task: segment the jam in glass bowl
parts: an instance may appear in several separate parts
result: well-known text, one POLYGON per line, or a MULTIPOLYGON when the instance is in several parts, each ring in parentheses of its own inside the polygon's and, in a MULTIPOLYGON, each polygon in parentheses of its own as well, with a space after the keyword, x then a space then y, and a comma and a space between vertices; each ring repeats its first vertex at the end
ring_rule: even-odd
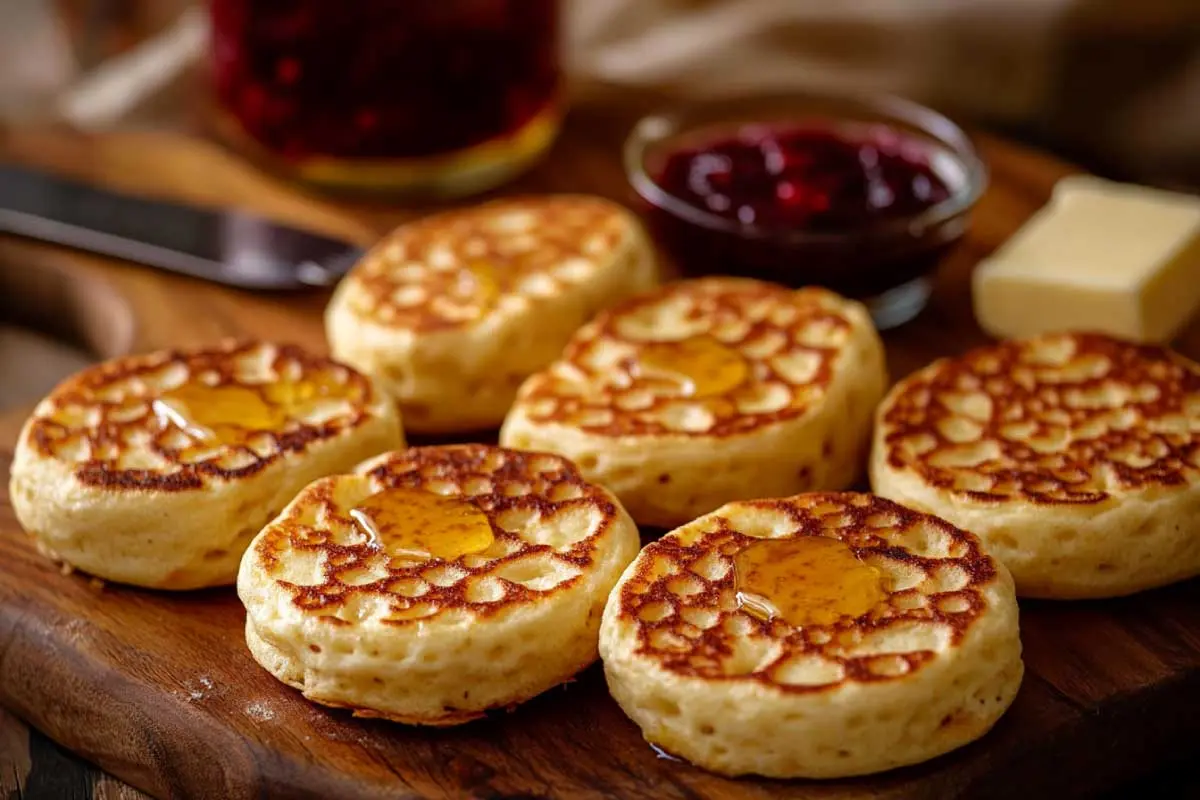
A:
POLYGON ((900 326, 921 311, 930 293, 929 274, 967 228, 968 213, 986 185, 986 169, 962 129, 933 110, 892 96, 831 96, 796 94, 713 102, 652 114, 639 121, 627 140, 623 154, 630 183, 645 203, 655 236, 685 275, 744 275, 796 286, 818 284, 866 302, 879 328, 900 326))
POLYGON ((439 196, 462 195, 491 188, 522 170, 548 148, 558 128, 562 110, 561 74, 558 46, 559 0, 211 0, 211 61, 218 131, 240 149, 301 181, 336 189, 368 189, 439 196))

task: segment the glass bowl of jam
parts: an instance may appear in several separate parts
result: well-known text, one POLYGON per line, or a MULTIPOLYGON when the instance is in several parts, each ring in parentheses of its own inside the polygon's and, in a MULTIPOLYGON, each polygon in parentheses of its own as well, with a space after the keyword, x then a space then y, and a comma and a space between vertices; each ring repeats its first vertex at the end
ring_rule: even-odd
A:
POLYGON ((821 285, 866 302, 879 328, 897 327, 920 313, 930 295, 930 273, 967 229, 969 212, 986 186, 987 171, 966 134, 953 122, 927 107, 888 95, 846 96, 792 94, 708 102, 647 115, 637 123, 625 143, 624 158, 629 181, 645 203, 651 228, 681 272, 687 275, 744 275, 794 286, 821 285))

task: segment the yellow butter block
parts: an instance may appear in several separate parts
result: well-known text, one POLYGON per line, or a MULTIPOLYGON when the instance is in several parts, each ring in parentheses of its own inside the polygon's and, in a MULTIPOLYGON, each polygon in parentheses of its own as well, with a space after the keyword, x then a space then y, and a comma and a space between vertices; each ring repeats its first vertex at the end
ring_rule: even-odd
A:
POLYGON ((976 318, 986 332, 999 338, 1022 338, 1053 331, 1082 330, 1103 332, 1142 342, 1168 342, 1200 305, 1200 197, 1109 181, 1089 176, 1071 176, 1057 183, 1051 201, 989 258, 979 264, 973 276, 973 295, 976 318))

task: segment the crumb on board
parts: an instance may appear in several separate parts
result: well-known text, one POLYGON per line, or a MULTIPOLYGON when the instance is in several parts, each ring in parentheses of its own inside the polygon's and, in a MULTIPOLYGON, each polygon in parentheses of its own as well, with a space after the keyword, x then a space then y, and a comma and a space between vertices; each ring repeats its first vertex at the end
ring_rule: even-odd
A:
POLYGON ((197 680, 198 688, 196 684, 185 684, 189 701, 196 702, 203 700, 208 696, 208 692, 213 689, 215 685, 212 679, 206 675, 202 675, 197 680))
POLYGON ((261 701, 249 704, 245 707, 244 711, 247 716, 258 721, 267 721, 275 719, 275 711, 267 704, 261 701))

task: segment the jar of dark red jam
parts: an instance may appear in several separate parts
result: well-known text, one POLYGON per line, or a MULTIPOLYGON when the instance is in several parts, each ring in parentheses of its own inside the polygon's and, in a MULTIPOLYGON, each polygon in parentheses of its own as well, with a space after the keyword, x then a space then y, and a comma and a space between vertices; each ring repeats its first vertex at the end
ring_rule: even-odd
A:
POLYGON ((645 203, 653 231, 682 273, 742 275, 793 285, 822 285, 867 303, 879 328, 894 327, 914 317, 927 302, 931 285, 928 275, 967 228, 967 214, 986 183, 986 171, 965 134, 948 119, 927 108, 892 97, 823 97, 814 94, 721 101, 652 115, 640 121, 626 143, 625 158, 630 181, 645 203))
POLYGON ((562 110, 558 40, 559 0, 210 0, 212 31, 212 66, 219 131, 239 147, 303 181, 332 188, 383 190, 445 196, 469 194, 495 186, 526 167, 548 148, 557 130, 562 110))

